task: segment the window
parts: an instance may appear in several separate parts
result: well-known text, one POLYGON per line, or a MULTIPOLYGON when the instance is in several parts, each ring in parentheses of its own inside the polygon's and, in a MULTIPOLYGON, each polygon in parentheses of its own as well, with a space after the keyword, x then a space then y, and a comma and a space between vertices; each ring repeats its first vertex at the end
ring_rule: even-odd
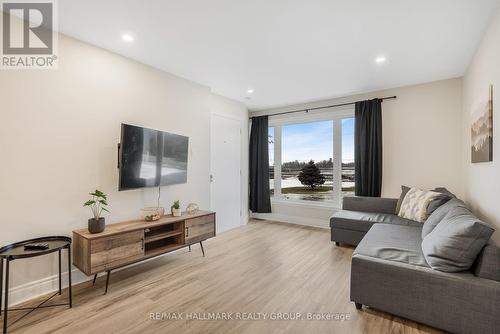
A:
POLYGON ((274 196, 274 171, 275 173, 274 164, 274 127, 269 127, 268 131, 269 159, 269 170, 270 176, 269 174, 270 186, 270 197, 274 196))
POLYGON ((284 201, 322 204, 339 207, 342 196, 354 194, 354 121, 351 110, 340 113, 333 113, 317 115, 311 115, 306 118, 289 117, 270 120, 269 139, 270 183, 271 195, 274 201, 284 201))
POLYGON ((281 128, 282 133, 281 136, 281 193, 282 198, 289 199, 315 201, 333 201, 333 121, 321 121, 315 122, 286 125, 281 128))

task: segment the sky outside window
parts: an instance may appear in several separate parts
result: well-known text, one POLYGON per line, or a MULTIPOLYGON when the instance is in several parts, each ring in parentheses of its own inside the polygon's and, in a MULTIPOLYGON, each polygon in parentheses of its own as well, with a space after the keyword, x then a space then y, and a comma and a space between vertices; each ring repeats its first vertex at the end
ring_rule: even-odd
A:
MULTIPOLYGON (((327 160, 333 156, 333 121, 322 121, 320 122, 304 123, 284 126, 282 132, 282 162, 294 161, 305 162, 311 160, 318 161, 327 160)), ((342 162, 347 163, 354 161, 354 118, 342 119, 342 162)))
POLYGON ((354 162, 354 118, 342 119, 342 163, 350 163, 354 162))
POLYGON ((333 121, 316 122, 296 124, 283 126, 282 131, 282 162, 296 161, 305 162, 312 160, 316 162, 332 158, 333 154, 333 121))

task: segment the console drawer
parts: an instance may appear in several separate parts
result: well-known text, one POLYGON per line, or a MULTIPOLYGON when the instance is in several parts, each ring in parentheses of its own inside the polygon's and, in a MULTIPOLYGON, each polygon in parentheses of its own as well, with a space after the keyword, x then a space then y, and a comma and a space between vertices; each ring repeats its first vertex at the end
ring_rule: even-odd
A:
POLYGON ((185 224, 185 243, 190 244, 198 242, 215 236, 215 214, 205 216, 188 219, 186 219, 185 224))
POLYGON ((103 271, 140 259, 144 256, 144 230, 137 230, 107 237, 99 238, 91 241, 90 246, 90 253, 91 272, 95 273, 103 271))

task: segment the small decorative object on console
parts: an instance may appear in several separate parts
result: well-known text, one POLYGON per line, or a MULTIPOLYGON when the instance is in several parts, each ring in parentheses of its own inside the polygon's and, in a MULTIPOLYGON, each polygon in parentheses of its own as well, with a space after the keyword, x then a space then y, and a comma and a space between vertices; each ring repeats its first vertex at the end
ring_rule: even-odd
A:
POLYGON ((181 216, 180 201, 178 200, 177 199, 171 207, 172 215, 175 217, 179 217, 181 216))
POLYGON ((198 205, 195 203, 191 203, 187 206, 186 211, 188 214, 192 214, 196 213, 199 209, 198 205))
POLYGON ((162 207, 147 207, 141 209, 140 212, 141 219, 145 220, 146 221, 154 221, 158 220, 162 217, 164 216, 165 209, 162 207))
POLYGON ((84 206, 89 206, 92 212, 94 217, 88 220, 88 228, 90 233, 99 233, 104 231, 105 227, 105 218, 100 216, 103 211, 110 212, 106 207, 108 205, 107 200, 107 195, 100 190, 96 190, 90 194, 93 198, 84 203, 84 206))

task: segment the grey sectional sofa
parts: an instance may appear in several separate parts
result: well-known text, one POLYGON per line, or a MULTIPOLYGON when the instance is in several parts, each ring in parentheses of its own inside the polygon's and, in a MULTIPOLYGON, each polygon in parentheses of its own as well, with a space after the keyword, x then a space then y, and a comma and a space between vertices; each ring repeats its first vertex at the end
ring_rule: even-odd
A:
POLYGON ((331 217, 331 238, 333 242, 357 245, 352 258, 351 270, 350 297, 358 309, 365 305, 438 328, 455 333, 500 333, 500 248, 491 242, 483 248, 471 270, 454 273, 443 272, 432 269, 427 263, 422 251, 422 224, 401 218, 394 214, 397 203, 397 199, 345 197, 342 210, 331 217))

